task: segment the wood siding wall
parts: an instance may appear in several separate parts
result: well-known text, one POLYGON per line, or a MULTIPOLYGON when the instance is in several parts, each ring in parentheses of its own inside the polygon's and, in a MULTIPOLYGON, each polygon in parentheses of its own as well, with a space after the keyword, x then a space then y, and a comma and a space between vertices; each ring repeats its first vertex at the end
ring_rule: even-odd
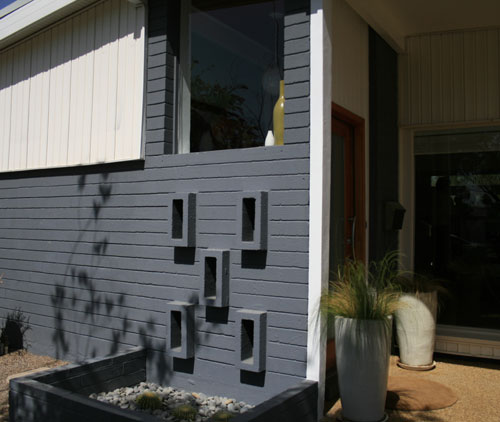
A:
POLYGON ((307 0, 288 0, 285 21, 285 75, 286 89, 285 146, 172 155, 174 87, 177 24, 173 1, 149 0, 147 50, 147 92, 145 161, 19 173, 0 174, 0 272, 5 276, 0 292, 0 317, 19 306, 31 318, 30 351, 73 359, 101 356, 129 346, 141 345, 149 348, 151 361, 148 367, 150 379, 196 391, 235 396, 250 402, 258 402, 294 385, 306 376, 307 313, 308 309, 309 155, 309 12, 307 0), (205 248, 230 249, 230 306, 227 312, 196 306, 195 358, 191 361, 173 360, 165 355, 167 324, 165 304, 169 301, 196 301, 199 292, 200 252, 205 248), (267 344, 266 371, 261 374, 244 374, 236 368, 235 312, 242 308, 267 311, 267 344), (244 253, 233 246, 237 231, 236 203, 242 191, 254 191, 267 190, 269 201, 268 250, 264 253, 244 253), (173 192, 193 192, 197 194, 196 248, 173 248, 168 241, 168 195, 173 192))
POLYGON ((496 120, 500 119, 500 73, 499 69, 500 47, 500 29, 496 28, 415 36, 407 39, 407 54, 400 55, 400 125, 419 125, 496 120))
POLYGON ((144 7, 136 7, 125 0, 106 0, 0 53, 0 171, 9 171, 99 163, 141 158, 141 145, 144 85, 144 7))

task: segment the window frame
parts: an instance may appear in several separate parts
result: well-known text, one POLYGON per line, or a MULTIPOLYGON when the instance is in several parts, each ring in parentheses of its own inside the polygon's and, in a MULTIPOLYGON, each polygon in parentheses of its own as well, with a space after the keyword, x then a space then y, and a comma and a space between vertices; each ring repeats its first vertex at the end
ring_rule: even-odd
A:
MULTIPOLYGON (((179 35, 178 44, 179 48, 177 61, 174 92, 176 105, 174 115, 174 140, 172 148, 173 154, 182 154, 191 153, 191 69, 191 43, 192 39, 191 34, 191 20, 192 0, 181 0, 179 8, 179 35)), ((281 66, 280 65, 283 80, 284 78, 284 51, 282 49, 281 66)), ((265 146, 265 136, 262 145, 253 146, 250 148, 260 148, 265 146)), ((284 21, 282 29, 283 33, 281 41, 284 43, 284 21)), ((204 152, 221 151, 216 149, 197 152, 204 152)), ((246 149, 244 148, 227 148, 230 149, 246 149)), ((274 107, 274 102, 270 110, 272 111, 274 107)))

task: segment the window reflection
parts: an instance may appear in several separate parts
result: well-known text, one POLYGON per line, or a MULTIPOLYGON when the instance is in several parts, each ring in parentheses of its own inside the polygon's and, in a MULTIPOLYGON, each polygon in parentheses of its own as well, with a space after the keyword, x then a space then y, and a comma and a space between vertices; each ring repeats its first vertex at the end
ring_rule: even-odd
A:
POLYGON ((279 96, 279 82, 283 77, 283 1, 245 1, 193 0, 190 15, 191 87, 190 152, 234 148, 245 148, 263 145, 268 131, 272 130, 273 108, 279 96))
POLYGON ((500 128, 489 129, 434 133, 422 133, 415 138, 415 184, 416 206, 415 233, 415 269, 420 272, 426 272, 443 279, 450 294, 443 298, 443 304, 438 322, 448 324, 500 329, 500 128))

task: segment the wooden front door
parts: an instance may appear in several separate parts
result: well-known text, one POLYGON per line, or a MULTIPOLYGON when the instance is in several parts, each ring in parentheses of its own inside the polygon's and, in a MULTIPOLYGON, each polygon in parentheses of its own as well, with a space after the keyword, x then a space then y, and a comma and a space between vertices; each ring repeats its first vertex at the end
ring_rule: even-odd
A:
POLYGON ((348 259, 365 260, 365 233, 366 229, 365 212, 365 173, 364 120, 350 112, 334 104, 332 108, 332 136, 331 159, 331 200, 330 223, 330 271, 334 273, 348 259))
MULTIPOLYGON (((343 265, 346 259, 353 259, 365 261, 366 250, 365 237, 366 228, 365 207, 365 174, 364 119, 333 103, 332 108, 331 180, 330 219, 330 243, 329 258, 330 280, 334 279, 339 267, 343 265)), ((329 319, 328 327, 327 370, 335 367, 335 357, 333 319, 329 319)))

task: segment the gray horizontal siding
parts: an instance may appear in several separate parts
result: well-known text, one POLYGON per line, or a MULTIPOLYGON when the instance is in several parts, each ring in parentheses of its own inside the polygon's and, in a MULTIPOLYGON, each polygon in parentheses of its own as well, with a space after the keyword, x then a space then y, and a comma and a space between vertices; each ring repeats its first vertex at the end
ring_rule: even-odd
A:
POLYGON ((308 1, 288 1, 285 29, 285 73, 286 119, 285 146, 171 155, 174 135, 175 18, 175 2, 150 0, 148 29, 145 161, 79 168, 0 174, 0 271, 4 276, 0 299, 0 316, 19 307, 30 317, 32 329, 29 333, 32 351, 72 359, 103 355, 131 346, 141 345, 149 348, 153 360, 150 369, 157 380, 196 390, 232 394, 250 401, 258 401, 271 396, 296 383, 306 375, 309 182, 309 18, 303 5, 308 1), (200 251, 206 248, 230 248, 230 305, 226 320, 218 320, 201 306, 196 306, 196 348, 193 366, 187 374, 165 355, 165 340, 167 332, 166 303, 173 300, 196 301, 199 287, 200 251), (246 381, 235 367, 235 312, 242 308, 266 311, 268 320, 266 372, 258 377, 258 382, 246 381), (236 201, 241 191, 267 191, 269 200, 268 251, 258 256, 256 264, 234 247, 237 239, 236 201), (197 192, 196 248, 189 255, 170 246, 166 235, 169 225, 168 195, 174 192, 197 192))

